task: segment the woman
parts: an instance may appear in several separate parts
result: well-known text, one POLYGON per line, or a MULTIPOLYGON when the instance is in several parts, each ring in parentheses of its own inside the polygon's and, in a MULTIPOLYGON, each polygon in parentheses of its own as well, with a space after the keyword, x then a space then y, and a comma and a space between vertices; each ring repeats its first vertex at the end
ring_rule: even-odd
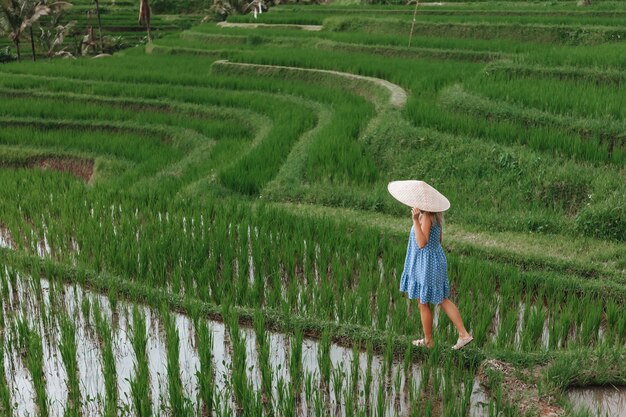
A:
POLYGON ((440 305, 457 329, 459 336, 457 342, 452 348, 456 350, 471 342, 473 338, 465 328, 458 309, 454 303, 448 299, 449 291, 447 268, 447 261, 441 245, 442 241, 443 212, 450 207, 449 201, 439 192, 423 181, 396 181, 389 184, 389 191, 396 199, 412 207, 412 215, 413 225, 410 233, 405 263, 400 285, 400 291, 407 293, 409 298, 418 300, 424 334, 424 338, 412 341, 415 346, 433 347, 434 343, 432 336, 432 313, 429 303, 440 305))

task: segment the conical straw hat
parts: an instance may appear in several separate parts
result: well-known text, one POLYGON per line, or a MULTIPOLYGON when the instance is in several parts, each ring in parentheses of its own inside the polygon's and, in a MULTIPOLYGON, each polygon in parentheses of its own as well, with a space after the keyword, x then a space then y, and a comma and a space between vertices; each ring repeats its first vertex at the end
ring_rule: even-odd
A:
POLYGON ((388 184, 388 190, 393 197, 402 203, 412 208, 416 207, 423 211, 434 212, 442 212, 450 209, 450 203, 448 199, 433 187, 423 181, 413 180, 404 180, 402 181, 393 181, 388 184))

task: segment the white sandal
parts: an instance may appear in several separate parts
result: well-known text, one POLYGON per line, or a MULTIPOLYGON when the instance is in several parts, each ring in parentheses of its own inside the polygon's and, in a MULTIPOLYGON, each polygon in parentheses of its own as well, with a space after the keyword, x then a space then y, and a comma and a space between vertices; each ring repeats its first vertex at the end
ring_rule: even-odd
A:
POLYGON ((453 351, 454 350, 458 350, 462 348, 466 345, 470 343, 473 339, 474 338, 470 335, 469 337, 464 339, 460 338, 459 337, 455 345, 452 346, 453 351))

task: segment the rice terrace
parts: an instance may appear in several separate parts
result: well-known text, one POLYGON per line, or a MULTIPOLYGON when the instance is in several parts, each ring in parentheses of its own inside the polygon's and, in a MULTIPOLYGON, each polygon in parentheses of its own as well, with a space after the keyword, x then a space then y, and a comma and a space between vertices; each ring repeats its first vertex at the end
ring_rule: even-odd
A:
POLYGON ((241 0, 0 0, 0 417, 178 416, 436 416, 457 417, 527 416, 626 417, 626 3, 617 1, 472 1, 440 3, 362 0, 307 1, 241 0), (418 252, 432 244, 446 253, 447 299, 456 305, 470 337, 464 337, 448 303, 422 304, 399 288, 415 242, 418 252), (397 180, 420 180, 435 187, 451 204, 439 210, 404 206, 388 184, 397 180), (431 236, 417 229, 432 217, 431 236), (432 307, 432 338, 426 329, 432 307), (443 223, 434 215, 447 209, 443 223))

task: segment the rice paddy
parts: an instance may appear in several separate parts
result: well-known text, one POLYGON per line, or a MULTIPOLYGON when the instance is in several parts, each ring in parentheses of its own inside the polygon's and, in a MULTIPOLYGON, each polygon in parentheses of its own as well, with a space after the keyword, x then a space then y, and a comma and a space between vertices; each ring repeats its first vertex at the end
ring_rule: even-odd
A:
MULTIPOLYGON (((258 16, 231 15, 224 26, 192 14, 153 16, 153 41, 147 44, 134 26, 135 4, 102 4, 104 29, 113 36, 133 31, 131 45, 102 60, 41 59, 0 64, 0 416, 423 416, 624 415, 626 376, 626 142, 624 138, 624 5, 617 3, 577 6, 573 3, 471 3, 418 6, 411 46, 407 46, 414 5, 279 5, 258 16), (417 303, 398 292, 410 223, 409 212, 387 194, 388 181, 419 177, 438 187, 453 203, 443 227, 451 294, 475 340, 460 352, 451 351, 458 333, 442 309, 434 308, 435 348, 426 350, 410 343, 423 336, 417 303)), ((85 3, 73 7, 83 29, 85 3)))

